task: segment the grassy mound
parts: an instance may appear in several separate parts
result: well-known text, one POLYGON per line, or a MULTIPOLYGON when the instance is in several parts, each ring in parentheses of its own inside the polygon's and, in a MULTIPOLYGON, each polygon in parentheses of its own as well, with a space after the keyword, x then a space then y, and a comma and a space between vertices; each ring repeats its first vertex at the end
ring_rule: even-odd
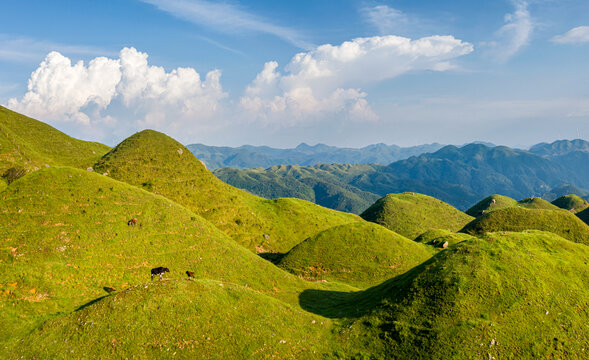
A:
POLYGON ((399 194, 390 194, 380 199, 364 212, 360 216, 366 220, 377 223, 391 230, 408 238, 413 239, 427 230, 436 229, 444 229, 452 231, 457 231, 470 221, 472 217, 460 211, 448 204, 442 201, 429 196, 416 193, 403 193, 399 194))
POLYGON ((349 301, 347 317, 362 307, 369 307, 341 333, 341 342, 366 354, 378 352, 380 357, 393 359, 496 359, 519 358, 524 359, 547 358, 586 359, 589 351, 589 314, 586 310, 589 303, 589 288, 586 280, 589 275, 589 247, 571 242, 550 233, 533 231, 522 233, 495 233, 461 243, 439 253, 430 260, 407 273, 361 293, 339 297, 349 301))
POLYGON ((302 277, 317 280, 341 281, 359 287, 365 287, 374 285, 406 271, 428 259, 432 255, 425 247, 378 225, 366 222, 336 226, 326 230, 304 241, 289 251, 279 263, 280 267, 302 277))
POLYGON ((521 200, 517 202, 516 206, 529 209, 539 209, 554 210, 558 210, 559 208, 560 207, 554 205, 547 201, 541 198, 537 197, 533 197, 531 198, 526 198, 521 200))
POLYGON ((0 106, 0 175, 4 174, 8 169, 16 167, 31 171, 50 165, 62 165, 83 168, 90 166, 109 150, 108 146, 97 143, 83 141, 72 138, 52 127, 46 124, 17 113, 0 106))
POLYGON ((528 209, 515 207, 497 210, 487 213, 477 218, 465 226, 460 232, 475 235, 481 235, 488 232, 507 231, 539 230, 548 231, 561 236, 566 239, 576 242, 585 244, 589 244, 589 227, 574 215, 567 211, 562 210, 528 209))
POLYGON ((538 209, 557 210, 558 207, 541 198, 535 197, 527 198, 517 201, 508 197, 500 195, 492 195, 482 200, 465 212, 472 216, 480 216, 491 211, 512 207, 518 207, 532 209, 538 209))
POLYGON ((476 204, 467 210, 466 213, 467 214, 474 217, 479 216, 487 212, 494 210, 510 207, 516 206, 517 201, 509 197, 501 195, 496 194, 487 197, 476 204))
POLYGON ((437 249, 443 249, 443 244, 447 242, 449 247, 460 242, 471 239, 473 236, 463 233, 459 233, 451 232, 447 230, 439 229, 434 230, 430 230, 418 236, 415 240, 416 242, 432 246, 437 249))
POLYGON ((330 227, 359 220, 356 216, 326 209, 303 200, 293 199, 266 200, 252 195, 228 185, 216 178, 191 152, 178 142, 163 134, 152 130, 146 130, 129 137, 108 153, 94 166, 98 173, 107 173, 114 178, 164 196, 181 204, 205 218, 241 244, 252 250, 285 252, 307 237, 330 227))
POLYGON ((314 358, 325 352, 328 347, 329 328, 331 324, 329 320, 293 308, 275 299, 240 286, 211 281, 173 280, 141 284, 102 299, 68 315, 50 321, 24 339, 27 346, 17 345, 13 351, 14 358, 79 358, 122 359, 126 358, 149 359, 241 359, 274 357, 281 358, 314 358))
POLYGON ((250 288, 271 294, 283 300, 296 303, 299 290, 311 285, 279 269, 239 245, 198 215, 167 199, 92 172, 70 168, 51 167, 30 174, 11 184, 0 196, 0 238, 4 241, 0 253, 0 322, 9 335, 17 336, 32 328, 49 315, 69 311, 114 289, 119 290, 150 279, 150 268, 161 266, 170 268, 169 278, 184 278, 186 269, 193 271, 197 278, 206 278, 246 285, 250 288), (137 225, 128 225, 128 220, 137 218, 137 225))
POLYGON ((584 199, 577 195, 570 194, 561 197, 553 201, 552 204, 562 209, 568 210, 572 212, 572 213, 576 213, 584 210, 589 207, 589 203, 584 199))

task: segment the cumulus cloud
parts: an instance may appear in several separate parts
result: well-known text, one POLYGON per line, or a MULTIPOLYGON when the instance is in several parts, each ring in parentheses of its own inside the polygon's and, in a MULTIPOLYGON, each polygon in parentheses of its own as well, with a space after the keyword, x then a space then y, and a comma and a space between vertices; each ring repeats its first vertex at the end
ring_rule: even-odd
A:
POLYGON ((505 23, 495 34, 495 40, 481 44, 489 47, 489 54, 495 58, 498 62, 505 62, 520 51, 524 47, 528 45, 535 26, 529 11, 527 2, 522 0, 512 0, 516 11, 505 15, 504 19, 505 23))
POLYGON ((566 33, 562 35, 555 36, 550 40, 556 43, 567 44, 578 44, 585 43, 589 42, 589 26, 581 26, 573 28, 566 33))
POLYGON ((169 131, 180 128, 182 124, 191 129, 207 126, 218 109, 218 103, 227 95, 223 92, 220 82, 221 71, 213 70, 206 75, 205 81, 201 80, 200 76, 193 68, 178 68, 166 73, 164 68, 148 64, 148 55, 133 48, 125 48, 120 51, 118 60, 101 57, 91 60, 86 66, 82 60, 72 65, 71 60, 57 52, 50 52, 29 79, 27 92, 21 99, 11 98, 6 106, 16 111, 54 123, 70 122, 85 127, 87 132, 93 128, 103 130, 107 127, 121 127, 126 130, 148 127, 169 131), (116 112, 118 114, 127 112, 128 116, 123 118, 112 115, 116 112), (110 111, 115 106, 117 111, 110 111))
POLYGON ((396 36, 377 36, 368 38, 358 38, 335 46, 330 44, 322 45, 313 50, 295 55, 285 69, 286 73, 279 72, 277 62, 268 62, 254 80, 247 88, 244 95, 240 100, 240 106, 255 118, 272 122, 277 121, 287 123, 306 121, 329 114, 338 114, 356 120, 375 120, 376 116, 365 99, 367 95, 360 87, 395 77, 408 72, 425 70, 444 71, 453 67, 451 60, 474 51, 472 45, 450 36, 433 36, 412 40, 408 38, 396 36))

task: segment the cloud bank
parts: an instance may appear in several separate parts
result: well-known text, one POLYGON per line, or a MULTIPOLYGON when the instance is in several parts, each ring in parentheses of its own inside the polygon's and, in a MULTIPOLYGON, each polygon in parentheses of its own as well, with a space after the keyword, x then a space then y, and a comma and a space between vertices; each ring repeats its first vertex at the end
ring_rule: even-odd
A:
POLYGON ((121 128, 125 130, 140 127, 151 127, 171 131, 179 127, 194 128, 211 121, 218 108, 219 101, 226 97, 220 84, 221 71, 213 70, 206 75, 205 81, 201 80, 200 76, 193 68, 177 68, 167 73, 162 67, 148 65, 148 55, 133 48, 125 48, 120 51, 118 60, 104 57, 97 57, 86 64, 82 61, 72 64, 71 60, 57 52, 51 52, 32 74, 28 82, 28 91, 20 100, 15 98, 10 99, 7 106, 16 111, 54 123, 72 123, 88 132, 93 130, 105 132, 107 128, 121 128), (122 113, 128 116, 117 116, 122 113))
POLYGON ((266 121, 290 124, 295 122, 308 121, 324 116, 328 113, 335 114, 354 120, 375 120, 376 116, 365 99, 367 95, 360 87, 396 77, 409 72, 426 70, 439 71, 450 70, 453 66, 450 60, 474 51, 472 45, 450 36, 432 36, 414 40, 397 36, 378 36, 366 38, 359 38, 336 45, 325 44, 313 50, 295 55, 287 65, 284 74, 278 71, 278 64, 274 62, 267 62, 264 68, 247 88, 244 95, 240 100, 241 107, 253 118, 266 121))
POLYGON ((589 26, 580 26, 574 28, 570 30, 566 33, 562 35, 555 36, 550 40, 556 43, 567 44, 574 44, 589 43, 589 26))
POLYGON ((117 139, 137 130, 148 128, 163 131, 183 141, 235 127, 272 128, 286 128, 333 121, 358 123, 379 120, 367 99, 366 86, 411 72, 420 71, 445 71, 453 68, 452 60, 473 51, 473 45, 450 36, 432 36, 413 40, 397 36, 378 36, 351 40, 338 45, 325 44, 310 51, 296 54, 281 72, 277 62, 270 61, 247 87, 236 102, 226 101, 227 95, 221 86, 219 70, 211 70, 203 79, 195 69, 181 67, 167 72, 164 68, 148 64, 148 55, 133 48, 123 48, 117 58, 97 57, 86 63, 79 61, 75 63, 58 52, 50 52, 29 79, 27 92, 20 99, 11 98, 6 106, 14 110, 64 128, 78 136, 100 141, 117 139))

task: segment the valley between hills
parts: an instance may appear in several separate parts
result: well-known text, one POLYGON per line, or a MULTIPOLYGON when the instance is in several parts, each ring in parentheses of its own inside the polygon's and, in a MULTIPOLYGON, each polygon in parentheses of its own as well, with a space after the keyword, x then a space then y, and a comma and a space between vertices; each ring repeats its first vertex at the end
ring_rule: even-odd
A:
POLYGON ((210 170, 188 148, 163 133, 144 129, 113 147, 75 139, 45 124, 0 106, 0 357, 8 359, 82 358, 87 359, 176 359, 294 359, 585 359, 589 357, 589 192, 588 146, 581 140, 538 145, 526 151, 476 144, 428 149, 387 165, 352 164, 275 165, 267 168, 210 170), (150 279, 150 269, 163 266, 171 270, 161 279, 150 279))

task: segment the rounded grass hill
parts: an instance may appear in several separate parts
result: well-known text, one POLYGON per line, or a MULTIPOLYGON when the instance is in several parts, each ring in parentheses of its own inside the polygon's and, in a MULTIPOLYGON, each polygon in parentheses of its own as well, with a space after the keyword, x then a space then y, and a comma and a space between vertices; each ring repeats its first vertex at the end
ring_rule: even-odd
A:
MULTIPOLYGON (((338 316, 355 318, 346 326, 349 330, 341 334, 340 342, 362 354, 374 354, 387 359, 523 359, 553 358, 566 359, 586 359, 589 351, 588 306, 589 247, 571 242, 552 233, 533 231, 520 233, 495 233, 465 241, 435 255, 432 259, 404 274, 363 292, 349 295, 323 294, 339 304, 330 304, 348 311, 338 316)), ((306 296, 313 295, 315 300, 321 296, 310 290, 306 296)))
POLYGON ((504 231, 512 231, 535 230, 549 231, 571 241, 589 245, 589 227, 577 217, 569 212, 564 210, 528 209, 516 207, 492 211, 477 218, 465 226, 460 232, 476 236, 491 232, 504 231))
POLYGON ((445 229, 451 231, 457 231, 473 219, 472 217, 460 211, 448 204, 442 201, 426 195, 407 192, 399 194, 390 194, 380 199, 360 215, 363 218, 368 221, 374 222, 410 239, 414 239, 419 235, 428 230, 435 229, 445 229))
POLYGON ((517 201, 509 197, 495 194, 488 197, 482 200, 466 211, 467 214, 475 217, 480 216, 488 212, 511 207, 518 207, 532 209, 539 209, 556 210, 560 207, 554 205, 543 199, 536 197, 527 198, 517 201))
MULTIPOLYGON (((75 139, 42 122, 30 118, 12 111, 0 105, 0 175, 4 174, 9 169, 14 167, 28 171, 37 170, 48 165, 59 165, 83 168, 90 166, 109 150, 108 146, 102 144, 75 139)), ((0 183, 0 191, 2 186, 0 183)))
POLYGON ((561 197, 553 201, 552 204, 562 209, 568 210, 572 212, 572 213, 576 213, 584 210, 589 208, 589 203, 584 199, 577 195, 573 194, 569 194, 561 197))
POLYGON ((377 284, 408 270, 430 258, 431 254, 425 246, 414 242, 379 225, 365 222, 337 226, 323 231, 297 245, 283 257, 279 264, 281 268, 307 279, 335 281, 343 282, 361 288, 377 284))
POLYGON ((295 199, 283 199, 267 200, 250 194, 226 184, 214 176, 191 152, 178 142, 164 134, 151 130, 144 130, 126 139, 101 159, 94 167, 96 171, 168 198, 175 201, 202 216, 244 246, 251 250, 279 252, 286 252, 305 238, 330 227, 361 220, 356 216, 327 209, 303 200, 295 199))
POLYGON ((48 322, 27 336, 12 349, 12 357, 17 358, 28 358, 149 359, 223 359, 282 358, 319 358, 329 352, 331 333, 331 322, 327 319, 294 308, 275 299, 241 286, 206 280, 166 280, 142 283, 94 302, 70 314, 62 316, 48 322))
POLYGON ((204 219, 172 201, 129 185, 92 172, 70 168, 50 167, 27 175, 12 183, 0 196, 0 237, 3 241, 0 258, 0 323, 9 336, 21 336, 54 314, 68 312, 113 290, 120 290, 150 279, 150 269, 161 266, 170 268, 169 278, 184 278, 187 270, 193 271, 197 277, 235 283, 276 297, 292 304, 297 304, 298 293, 306 288, 330 285, 308 283, 277 268, 236 243, 204 219), (129 219, 137 219, 137 225, 128 225, 129 219))

